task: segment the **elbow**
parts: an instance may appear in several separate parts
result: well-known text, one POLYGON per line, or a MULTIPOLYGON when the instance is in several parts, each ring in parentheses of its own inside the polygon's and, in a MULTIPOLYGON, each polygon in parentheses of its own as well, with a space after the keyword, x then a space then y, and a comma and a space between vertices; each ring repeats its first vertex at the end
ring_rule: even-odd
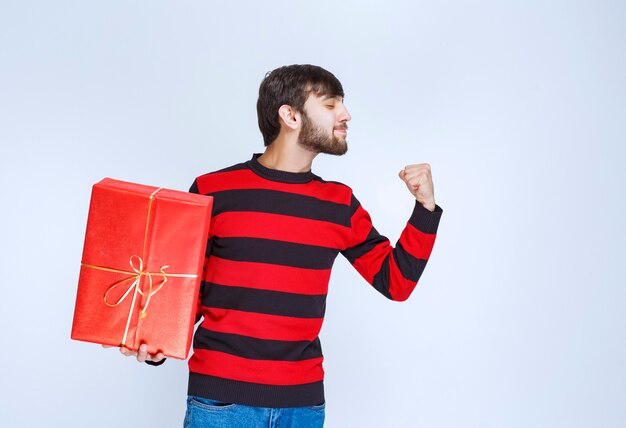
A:
POLYGON ((407 300, 410 296, 417 285, 418 280, 407 279, 400 275, 396 275, 395 277, 390 278, 389 285, 389 291, 388 293, 391 300, 399 302, 403 302, 407 300))
POLYGON ((407 279, 396 269, 389 270, 385 265, 373 278, 372 284, 379 292, 392 301, 403 302, 409 298, 416 286, 418 281, 415 279, 407 279))
POLYGON ((392 300, 396 302, 403 302, 407 301, 416 285, 413 285, 413 287, 398 290, 394 292, 393 293, 390 289, 389 298, 392 300))

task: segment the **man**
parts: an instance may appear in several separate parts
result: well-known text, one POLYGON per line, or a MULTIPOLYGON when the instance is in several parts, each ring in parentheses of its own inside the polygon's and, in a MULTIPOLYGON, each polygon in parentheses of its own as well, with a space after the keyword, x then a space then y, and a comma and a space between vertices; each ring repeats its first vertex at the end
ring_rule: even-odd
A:
MULTIPOLYGON (((347 150, 347 123, 351 117, 343 102, 344 93, 340 82, 328 71, 313 65, 293 65, 279 68, 267 74, 260 87, 257 105, 258 120, 266 148, 264 154, 255 154, 251 160, 197 178, 189 191, 214 196, 213 214, 204 277, 198 303, 198 319, 204 318, 194 335, 194 352, 189 361, 190 373, 185 427, 322 427, 324 422, 323 359, 318 334, 322 325, 331 266, 340 252, 374 288, 388 298, 399 301, 406 300, 416 285, 431 252, 442 209, 435 204, 430 166, 426 164, 408 165, 398 173, 417 202, 395 248, 373 227, 369 216, 347 185, 322 179, 311 172, 312 161, 320 153, 343 155, 347 150)), ((138 353, 121 348, 122 353, 154 365, 163 363, 163 354, 148 355, 143 344, 138 353)))

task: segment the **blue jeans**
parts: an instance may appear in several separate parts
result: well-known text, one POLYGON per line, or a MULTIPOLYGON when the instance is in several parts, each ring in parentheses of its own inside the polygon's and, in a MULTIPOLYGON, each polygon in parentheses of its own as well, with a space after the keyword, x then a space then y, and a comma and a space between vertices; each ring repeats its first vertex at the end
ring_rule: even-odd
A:
POLYGON ((319 428, 323 427, 325 416, 325 404, 315 406, 288 408, 275 408, 255 407, 237 404, 231 404, 194 396, 188 396, 187 401, 187 409, 184 422, 184 428, 319 428))

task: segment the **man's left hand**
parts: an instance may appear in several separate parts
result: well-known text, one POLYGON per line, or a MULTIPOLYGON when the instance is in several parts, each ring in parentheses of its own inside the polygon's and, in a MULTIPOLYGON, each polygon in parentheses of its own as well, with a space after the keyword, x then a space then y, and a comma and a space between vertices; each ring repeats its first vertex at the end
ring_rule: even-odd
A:
POLYGON ((399 172, 399 176, 405 183, 408 189, 415 198, 419 202, 427 209, 431 212, 435 210, 434 188, 432 178, 430 164, 424 163, 420 164, 407 165, 404 169, 399 172))

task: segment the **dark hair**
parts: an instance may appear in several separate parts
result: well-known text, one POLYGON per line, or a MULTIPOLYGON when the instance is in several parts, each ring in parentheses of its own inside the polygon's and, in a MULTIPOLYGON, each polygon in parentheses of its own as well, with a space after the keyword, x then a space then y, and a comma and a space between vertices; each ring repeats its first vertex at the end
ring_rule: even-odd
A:
POLYGON ((278 137, 280 129, 278 110, 283 105, 289 105, 298 112, 303 112, 305 102, 312 91, 318 96, 326 95, 343 97, 344 93, 341 83, 332 73, 318 66, 304 64, 284 66, 267 73, 260 86, 257 106, 258 124, 263 137, 265 146, 269 145, 278 137))

